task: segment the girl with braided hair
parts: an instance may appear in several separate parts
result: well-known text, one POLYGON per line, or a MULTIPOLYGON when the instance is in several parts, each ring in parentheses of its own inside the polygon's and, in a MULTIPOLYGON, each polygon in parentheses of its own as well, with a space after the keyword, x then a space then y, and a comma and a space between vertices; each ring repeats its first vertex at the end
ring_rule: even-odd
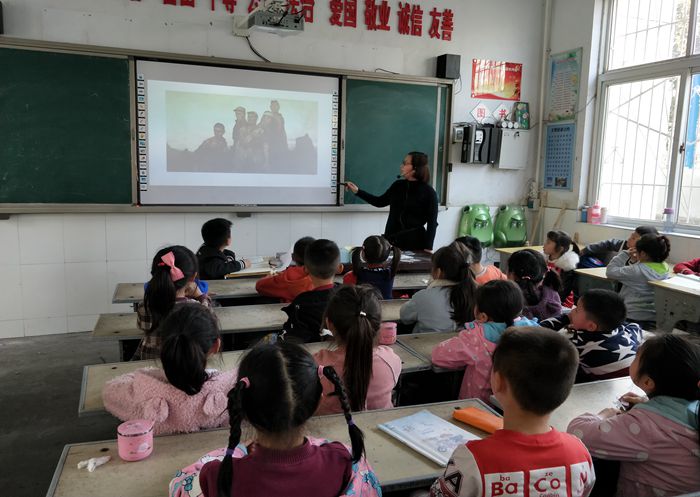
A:
POLYGON ((334 497, 350 495, 381 496, 379 484, 364 457, 364 441, 362 432, 353 421, 346 392, 340 378, 331 366, 318 366, 311 355, 301 346, 285 341, 257 345, 247 353, 240 364, 238 380, 227 396, 230 430, 227 448, 209 453, 196 463, 180 472, 170 484, 170 495, 180 497, 232 497, 236 496, 255 497, 282 495, 286 497, 334 497), (348 426, 351 448, 339 443, 306 437, 305 424, 317 409, 322 392, 321 375, 333 384, 348 426), (241 443, 243 420, 255 430, 253 442, 241 443))
MULTIPOLYGON (((397 354, 386 344, 380 343, 381 307, 377 290, 368 285, 342 286, 329 301, 325 317, 325 325, 333 333, 335 347, 320 350, 314 357, 319 364, 331 365, 343 380, 351 410, 360 411, 367 409, 381 409, 393 407, 392 392, 398 381, 401 371, 401 361, 397 354)), ((339 397, 331 395, 336 386, 325 377, 322 381, 324 393, 316 414, 321 415, 342 412, 339 397)))

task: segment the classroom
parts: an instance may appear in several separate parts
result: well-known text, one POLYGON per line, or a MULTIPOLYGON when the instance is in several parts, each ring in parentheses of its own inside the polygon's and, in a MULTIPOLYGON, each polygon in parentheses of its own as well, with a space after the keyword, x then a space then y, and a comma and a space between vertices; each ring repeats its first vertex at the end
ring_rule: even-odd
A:
POLYGON ((0 0, 0 267, 5 278, 0 288, 0 466, 0 486, 13 496, 210 496, 227 473, 206 462, 216 458, 231 467, 277 449, 328 453, 327 471, 298 482, 298 474, 262 486, 229 476, 223 485, 261 495, 351 495, 353 483, 369 496, 541 495, 545 482, 552 495, 700 495, 700 452, 697 423, 700 382, 700 174, 697 134, 700 129, 700 0, 61 0, 0 0), (488 442, 506 452, 515 447, 512 436, 558 437, 572 449, 553 478, 550 465, 529 466, 484 459, 488 442), (302 375, 280 375, 264 390, 288 412, 256 422, 255 387, 289 364, 314 369, 303 395, 302 375), (144 399, 153 378, 186 400, 200 399, 206 419, 194 427, 164 400, 144 399), (119 429, 143 417, 154 453, 140 461, 125 462, 119 429), (443 456, 400 437, 423 422, 440 437, 456 437, 443 456), (198 332, 199 347, 187 367, 173 373, 175 338, 198 332), (529 411, 512 385, 538 377, 553 381, 529 411), (352 355, 343 328, 364 346, 363 368, 343 367, 352 355), (611 426, 631 448, 612 457, 605 435, 611 426), (647 434, 659 427, 676 440, 656 453, 642 444, 662 443, 647 434), (562 347, 560 361, 539 360, 539 346, 562 347), (667 362, 657 369, 640 359, 650 349, 667 362), (256 445, 226 448, 230 430, 244 444, 257 434, 256 445), (364 457, 357 457, 357 430, 364 432, 364 457), (488 481, 514 474, 513 488, 488 481), (493 468, 467 475, 466 468, 493 468), (533 376, 516 375, 513 364, 533 376))

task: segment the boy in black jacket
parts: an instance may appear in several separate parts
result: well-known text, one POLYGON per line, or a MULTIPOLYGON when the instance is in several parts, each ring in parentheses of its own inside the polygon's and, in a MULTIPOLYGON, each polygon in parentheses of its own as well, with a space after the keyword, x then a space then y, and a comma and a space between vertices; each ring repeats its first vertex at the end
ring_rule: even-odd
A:
POLYGON ((221 218, 216 218, 210 220, 203 224, 201 232, 204 243, 200 248, 197 253, 199 268, 199 278, 206 280, 223 279, 225 275, 234 272, 239 271, 251 265, 250 261, 246 259, 236 260, 234 252, 226 249, 231 243, 231 228, 232 224, 229 220, 221 218))
POLYGON ((316 342, 321 340, 322 322, 326 307, 334 291, 339 285, 334 284, 334 277, 341 269, 339 248, 334 242, 326 239, 317 239, 306 248, 304 259, 304 269, 309 274, 313 286, 312 290, 299 294, 290 304, 282 309, 289 317, 283 327, 283 334, 303 342, 316 342))

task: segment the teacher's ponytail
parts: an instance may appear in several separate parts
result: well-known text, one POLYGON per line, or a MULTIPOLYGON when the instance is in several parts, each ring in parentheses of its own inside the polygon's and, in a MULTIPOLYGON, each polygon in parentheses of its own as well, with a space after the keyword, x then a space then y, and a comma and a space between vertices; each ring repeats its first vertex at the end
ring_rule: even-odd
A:
POLYGON ((428 165, 428 157, 424 152, 413 151, 408 154, 411 158, 411 163, 414 169, 414 177, 418 182, 425 183, 430 183, 430 171, 428 165))

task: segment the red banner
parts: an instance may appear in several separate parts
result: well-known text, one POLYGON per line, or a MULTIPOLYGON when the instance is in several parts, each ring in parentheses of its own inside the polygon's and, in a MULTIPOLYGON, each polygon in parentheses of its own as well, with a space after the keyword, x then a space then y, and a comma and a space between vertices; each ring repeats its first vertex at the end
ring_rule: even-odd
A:
POLYGON ((522 64, 509 62, 494 61, 479 59, 473 59, 472 64, 472 85, 471 98, 494 99, 520 101, 522 74, 522 64))

